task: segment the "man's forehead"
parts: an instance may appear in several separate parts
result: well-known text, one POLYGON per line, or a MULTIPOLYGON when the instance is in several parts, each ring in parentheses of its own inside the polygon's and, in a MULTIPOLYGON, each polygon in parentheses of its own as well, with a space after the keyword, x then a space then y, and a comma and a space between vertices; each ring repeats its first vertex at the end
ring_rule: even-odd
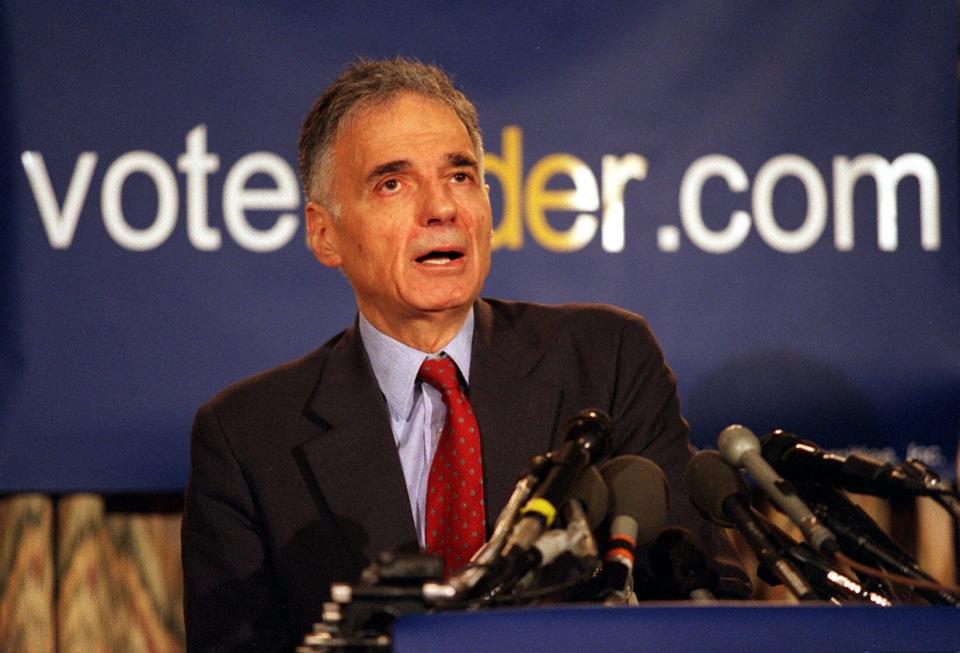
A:
POLYGON ((376 100, 367 101, 354 108, 343 118, 337 135, 346 135, 352 132, 361 134, 378 126, 395 126, 399 123, 406 123, 410 128, 436 126, 438 119, 444 123, 457 126, 469 140, 469 134, 466 127, 451 107, 440 100, 412 92, 401 92, 376 100))
POLYGON ((403 162, 411 164, 408 149, 423 143, 443 142, 443 150, 437 154, 445 160, 456 165, 471 165, 477 163, 472 141, 466 127, 452 109, 441 101, 414 93, 404 93, 376 103, 364 105, 351 112, 340 125, 334 147, 343 155, 366 158, 373 156, 377 161, 365 161, 371 167, 403 162))

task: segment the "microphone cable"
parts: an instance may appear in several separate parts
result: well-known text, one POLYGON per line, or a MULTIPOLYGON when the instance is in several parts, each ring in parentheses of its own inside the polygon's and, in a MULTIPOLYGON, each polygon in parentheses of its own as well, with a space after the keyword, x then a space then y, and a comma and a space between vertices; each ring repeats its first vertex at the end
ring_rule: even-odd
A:
POLYGON ((593 582, 601 568, 599 560, 594 568, 583 573, 579 576, 566 581, 549 586, 518 591, 512 593, 496 595, 483 602, 484 605, 507 605, 533 602, 538 599, 548 597, 552 595, 578 589, 593 582))
MULTIPOLYGON (((858 582, 834 566, 839 562, 836 557, 830 558, 816 551, 805 542, 798 542, 760 511, 756 511, 757 518, 765 523, 781 546, 785 555, 792 557, 801 568, 824 600, 839 603, 851 600, 870 603, 882 607, 891 607, 893 603, 888 596, 874 588, 867 587, 863 581, 858 582)), ((895 597, 895 592, 889 587, 883 587, 884 592, 895 597)))
POLYGON ((937 581, 911 577, 876 568, 859 562, 840 552, 836 552, 836 559, 858 572, 883 579, 895 584, 908 586, 919 589, 924 589, 952 594, 960 596, 960 586, 937 581))

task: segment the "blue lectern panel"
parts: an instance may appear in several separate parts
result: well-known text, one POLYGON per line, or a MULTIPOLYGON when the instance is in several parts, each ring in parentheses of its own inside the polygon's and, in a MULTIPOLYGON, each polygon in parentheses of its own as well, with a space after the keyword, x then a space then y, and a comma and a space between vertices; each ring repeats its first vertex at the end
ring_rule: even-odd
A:
POLYGON ((536 651, 610 653, 620 652, 643 653, 779 652, 790 651, 825 653, 923 653, 960 651, 960 612, 951 608, 905 607, 888 609, 864 607, 753 606, 742 604, 734 606, 710 606, 572 607, 518 609, 408 616, 398 621, 394 635, 395 653, 457 651, 476 653, 515 653, 536 651))

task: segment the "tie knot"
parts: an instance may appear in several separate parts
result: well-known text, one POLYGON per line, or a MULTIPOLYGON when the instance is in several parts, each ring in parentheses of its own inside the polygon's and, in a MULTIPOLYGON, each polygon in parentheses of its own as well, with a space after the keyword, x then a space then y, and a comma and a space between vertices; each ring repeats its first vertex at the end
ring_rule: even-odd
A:
POLYGON ((424 361, 420 368, 418 375, 421 379, 441 391, 459 387, 459 381, 457 375, 457 367, 451 358, 447 357, 437 359, 428 359, 424 361))

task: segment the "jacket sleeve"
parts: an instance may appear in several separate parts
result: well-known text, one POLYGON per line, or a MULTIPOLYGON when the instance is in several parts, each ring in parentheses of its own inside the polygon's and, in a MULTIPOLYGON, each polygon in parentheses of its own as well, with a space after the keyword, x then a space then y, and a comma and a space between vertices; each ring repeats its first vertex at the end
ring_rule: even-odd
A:
POLYGON ((198 411, 194 424, 191 443, 191 471, 186 494, 181 536, 184 577, 184 615, 188 651, 287 651, 293 648, 289 633, 286 612, 264 541, 255 502, 241 466, 214 410, 208 403, 198 411))

